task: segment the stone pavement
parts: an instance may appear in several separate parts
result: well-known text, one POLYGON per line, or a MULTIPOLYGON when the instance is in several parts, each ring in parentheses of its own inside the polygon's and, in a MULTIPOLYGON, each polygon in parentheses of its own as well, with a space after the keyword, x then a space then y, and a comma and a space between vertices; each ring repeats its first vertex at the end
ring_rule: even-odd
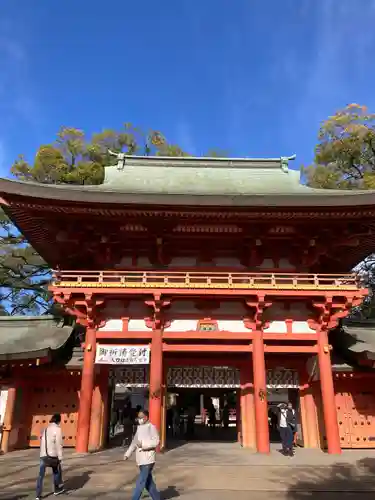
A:
MULTIPOLYGON (((268 457, 240 448, 237 444, 211 443, 189 443, 176 448, 158 457, 155 478, 164 500, 176 498, 183 500, 243 500, 247 499, 260 500, 275 498, 279 500, 304 500, 308 498, 319 498, 319 500, 348 499, 366 500, 375 497, 375 450, 358 450, 344 451, 341 456, 330 456, 317 450, 298 449, 295 458, 285 458, 275 448, 268 457)), ((122 462, 123 450, 117 448, 81 457, 66 449, 64 461, 64 478, 70 500, 98 499, 105 500, 130 499, 137 471, 134 461, 122 462)), ((34 499, 35 482, 38 471, 38 453, 35 449, 19 452, 14 452, 0 458, 0 500, 34 499)), ((45 480, 45 495, 51 497, 51 478, 48 474, 45 480)))

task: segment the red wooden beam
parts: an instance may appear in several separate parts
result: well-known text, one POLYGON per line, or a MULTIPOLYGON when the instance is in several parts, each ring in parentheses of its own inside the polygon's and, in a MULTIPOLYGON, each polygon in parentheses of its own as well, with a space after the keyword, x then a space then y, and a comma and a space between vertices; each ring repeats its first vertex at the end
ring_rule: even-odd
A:
POLYGON ((251 331, 245 332, 214 331, 209 332, 199 331, 195 331, 175 332, 163 331, 163 338, 167 340, 229 340, 251 340, 254 335, 251 331))
MULTIPOLYGON (((209 332, 195 331, 175 332, 177 331, 163 331, 163 338, 167 340, 238 340, 251 340, 254 336, 254 332, 249 331, 245 332, 215 331, 209 332)), ((139 339, 150 340, 152 337, 152 331, 114 331, 98 330, 97 333, 96 338, 109 340, 114 339, 122 340, 131 339, 139 339)), ((264 340, 280 341, 280 342, 284 343, 288 341, 316 341, 317 337, 316 333, 310 334, 298 333, 294 334, 276 333, 264 333, 264 340)))
POLYGON ((311 333, 307 334, 301 333, 295 333, 291 334, 283 333, 264 333, 263 336, 264 340, 272 340, 285 342, 286 341, 316 341, 317 339, 317 333, 311 333))
POLYGON ((96 333, 96 338, 102 340, 110 340, 114 339, 123 340, 131 339, 150 340, 152 339, 152 331, 112 331, 98 330, 96 333))
POLYGON ((33 366, 39 366, 51 363, 51 361, 50 357, 46 356, 47 357, 24 359, 17 359, 1 360, 0 363, 0 368, 10 367, 13 368, 29 368, 33 366))
POLYGON ((166 352, 210 352, 214 353, 219 352, 225 352, 229 353, 236 352, 251 352, 252 348, 252 345, 208 345, 204 344, 200 345, 192 344, 163 344, 163 351, 166 352))
POLYGON ((299 346, 301 345, 295 346, 279 345, 275 346, 265 345, 264 348, 265 353, 315 353, 319 350, 318 349, 316 345, 312 346, 299 346))

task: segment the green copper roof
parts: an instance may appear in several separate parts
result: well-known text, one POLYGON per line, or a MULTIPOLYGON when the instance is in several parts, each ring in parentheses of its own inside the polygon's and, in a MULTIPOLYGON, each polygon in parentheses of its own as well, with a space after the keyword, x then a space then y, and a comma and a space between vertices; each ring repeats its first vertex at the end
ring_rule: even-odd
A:
POLYGON ((138 157, 121 155, 116 166, 105 168, 105 179, 102 188, 108 188, 112 190, 144 194, 215 195, 237 195, 283 193, 290 193, 308 189, 299 184, 299 173, 288 169, 288 161, 296 157, 284 157, 273 159, 233 158, 161 157, 138 157))
POLYGON ((369 206, 375 205, 375 190, 342 190, 314 189, 300 184, 300 172, 290 169, 288 163, 296 157, 285 157, 265 159, 240 158, 164 157, 149 157, 129 156, 121 153, 117 155, 118 165, 106 167, 104 184, 98 185, 55 185, 0 179, 0 204, 7 206, 9 195, 38 199, 97 204, 103 203, 121 205, 131 204, 144 205, 185 206, 292 207, 369 206))
POLYGON ((23 316, 16 317, 8 316, 2 316, 0 319, 0 360, 19 359, 32 359, 47 356, 50 351, 58 349, 66 343, 72 333, 73 328, 70 326, 64 326, 60 323, 52 316, 31 317, 23 316))
POLYGON ((341 335, 341 340, 344 346, 345 347, 354 353, 365 353, 369 359, 375 359, 375 322, 370 320, 368 321, 359 322, 352 321, 348 321, 341 327, 345 335, 341 335))

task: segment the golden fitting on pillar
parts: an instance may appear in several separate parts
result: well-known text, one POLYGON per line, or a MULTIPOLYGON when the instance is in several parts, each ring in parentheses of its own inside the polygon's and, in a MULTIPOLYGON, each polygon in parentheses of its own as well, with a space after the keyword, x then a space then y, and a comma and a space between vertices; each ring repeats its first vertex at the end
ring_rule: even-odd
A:
POLYGON ((86 351, 91 352, 92 350, 92 345, 90 344, 88 344, 86 348, 86 351))
POLYGON ((331 346, 329 345, 325 345, 323 348, 323 352, 327 354, 330 352, 331 348, 331 346))
POLYGON ((259 397, 261 401, 264 401, 265 399, 265 393, 262 388, 261 390, 260 388, 259 393, 259 397))

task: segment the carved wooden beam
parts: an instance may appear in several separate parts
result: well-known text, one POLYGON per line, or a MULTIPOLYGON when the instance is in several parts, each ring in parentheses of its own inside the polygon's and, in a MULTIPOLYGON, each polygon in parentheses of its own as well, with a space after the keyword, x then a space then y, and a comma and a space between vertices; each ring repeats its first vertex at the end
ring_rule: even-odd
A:
POLYGON ((247 306, 253 309, 253 316, 251 319, 247 317, 244 321, 245 326, 253 330, 258 330, 264 328, 265 324, 264 320, 263 315, 266 309, 272 305, 272 302, 265 300, 265 296, 259 295, 257 300, 246 301, 247 306))
POLYGON ((362 297, 346 297, 343 303, 333 302, 333 296, 327 295, 324 301, 313 301, 313 307, 319 311, 318 320, 314 324, 314 329, 319 328, 323 330, 329 330, 334 328, 338 325, 339 321, 349 315, 351 309, 361 304, 363 299, 362 297))
POLYGON ((145 301, 145 304, 152 309, 152 313, 150 317, 146 319, 146 326, 150 327, 153 329, 160 329, 164 327, 168 326, 164 314, 164 310, 171 305, 171 300, 162 299, 160 295, 155 294, 153 300, 149 300, 145 301))
POLYGON ((76 317, 77 324, 81 324, 83 326, 91 328, 98 328, 105 325, 104 319, 100 316, 100 311, 105 302, 103 299, 99 298, 92 294, 86 294, 84 300, 80 299, 78 300, 70 293, 55 292, 53 296, 54 300, 63 307, 66 312, 76 317))

